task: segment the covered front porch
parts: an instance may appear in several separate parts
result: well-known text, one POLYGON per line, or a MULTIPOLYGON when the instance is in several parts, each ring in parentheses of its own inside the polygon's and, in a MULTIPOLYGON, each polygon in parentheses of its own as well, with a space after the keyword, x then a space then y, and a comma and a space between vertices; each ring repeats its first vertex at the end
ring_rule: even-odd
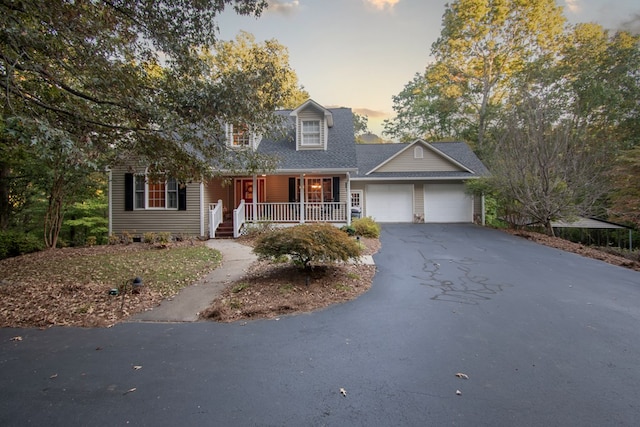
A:
POLYGON ((326 175, 304 173, 296 175, 264 175, 227 177, 215 179, 208 183, 206 190, 208 198, 209 238, 223 237, 239 237, 245 224, 265 223, 290 224, 313 222, 326 222, 340 224, 351 224, 351 206, 349 196, 349 173, 326 175))

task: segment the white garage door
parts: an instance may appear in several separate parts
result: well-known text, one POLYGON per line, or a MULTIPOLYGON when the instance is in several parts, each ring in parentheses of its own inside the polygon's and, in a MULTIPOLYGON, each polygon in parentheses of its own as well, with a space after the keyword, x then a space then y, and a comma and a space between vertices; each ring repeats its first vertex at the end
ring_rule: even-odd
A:
POLYGON ((413 184, 371 184, 366 186, 365 207, 365 214, 372 217, 378 222, 413 222, 413 184))
POLYGON ((473 209, 471 196, 465 194, 465 188, 463 184, 424 184, 425 222, 432 223, 472 222, 473 209))

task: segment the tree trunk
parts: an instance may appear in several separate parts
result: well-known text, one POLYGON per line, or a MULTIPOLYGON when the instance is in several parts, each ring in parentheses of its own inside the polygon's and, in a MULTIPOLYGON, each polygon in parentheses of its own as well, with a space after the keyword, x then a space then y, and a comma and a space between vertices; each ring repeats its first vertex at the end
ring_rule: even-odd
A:
POLYGON ((11 208, 9 200, 9 189, 10 187, 9 182, 10 168, 6 162, 0 162, 0 230, 7 230, 10 222, 11 208))
POLYGON ((545 230, 547 235, 553 237, 555 237, 554 229, 553 228, 550 220, 547 220, 545 223, 545 230))
POLYGON ((57 177, 54 181, 49 197, 49 202, 45 213, 44 226, 44 233, 45 245, 49 248, 54 248, 56 247, 63 220, 64 181, 64 177, 57 177))

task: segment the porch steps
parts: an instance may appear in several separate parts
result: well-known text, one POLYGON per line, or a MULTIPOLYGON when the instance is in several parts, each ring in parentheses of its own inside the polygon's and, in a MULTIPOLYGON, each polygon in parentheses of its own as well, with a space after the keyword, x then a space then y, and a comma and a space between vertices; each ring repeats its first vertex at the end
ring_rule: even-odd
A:
POLYGON ((233 239, 233 233, 234 229, 232 220, 226 220, 220 224, 217 229, 215 233, 215 237, 221 239, 233 239))

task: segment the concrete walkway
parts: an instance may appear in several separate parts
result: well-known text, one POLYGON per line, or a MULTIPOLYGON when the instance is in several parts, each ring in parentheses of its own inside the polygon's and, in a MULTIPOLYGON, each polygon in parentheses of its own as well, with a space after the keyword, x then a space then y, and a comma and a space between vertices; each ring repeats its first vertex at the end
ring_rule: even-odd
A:
MULTIPOLYGON (((220 266, 193 285, 183 289, 173 298, 165 300, 158 306, 145 312, 134 315, 127 321, 132 322, 193 322, 198 321, 200 313, 210 306, 215 298, 217 298, 228 285, 244 277, 252 263, 257 260, 257 256, 252 252, 252 248, 231 239, 211 239, 206 242, 209 247, 219 250, 222 255, 222 262, 220 266)), ((373 258, 367 255, 360 258, 359 262, 366 264, 374 264, 373 258)))
POLYGON ((193 322, 198 320, 199 313, 209 307, 214 299, 223 291, 228 284, 240 279, 246 274, 250 265, 257 260, 257 256, 252 252, 252 248, 230 239, 211 239, 206 242, 209 247, 219 250, 222 254, 222 262, 220 266, 193 285, 182 289, 174 298, 163 301, 161 305, 150 310, 131 317, 128 321, 135 322, 193 322))

